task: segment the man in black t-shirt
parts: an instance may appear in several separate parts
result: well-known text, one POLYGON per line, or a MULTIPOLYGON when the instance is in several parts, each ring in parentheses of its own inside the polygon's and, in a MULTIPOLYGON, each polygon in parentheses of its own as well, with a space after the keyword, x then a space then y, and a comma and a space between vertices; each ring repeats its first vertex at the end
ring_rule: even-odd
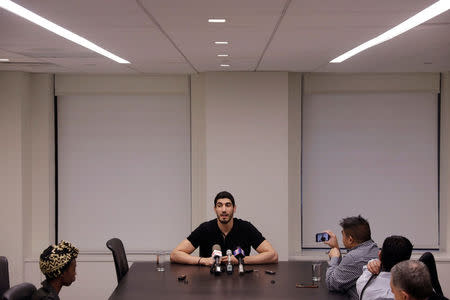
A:
MULTIPOLYGON (((223 191, 216 195, 214 202, 214 208, 217 218, 203 223, 199 226, 184 240, 173 250, 170 256, 171 262, 188 264, 213 265, 214 260, 211 256, 213 245, 217 244, 221 246, 223 261, 227 260, 226 250, 234 251, 239 246, 245 253, 244 264, 253 264, 274 263, 278 262, 278 255, 272 246, 251 223, 237 218, 233 218, 236 208, 234 198, 229 192, 223 191), (198 246, 201 253, 199 257, 190 255, 198 246), (248 256, 252 247, 259 253, 256 255, 248 256)), ((232 264, 238 264, 238 260, 232 255, 232 264)))

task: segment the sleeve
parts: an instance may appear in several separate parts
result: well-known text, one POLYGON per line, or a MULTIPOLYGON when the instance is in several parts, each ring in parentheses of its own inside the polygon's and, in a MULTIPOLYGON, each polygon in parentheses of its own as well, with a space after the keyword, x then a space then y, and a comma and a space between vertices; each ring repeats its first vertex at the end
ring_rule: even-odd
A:
POLYGON ((345 292, 353 286, 355 285, 356 281, 360 275, 361 271, 360 266, 357 265, 354 258, 349 253, 343 257, 340 263, 339 262, 340 258, 332 257, 329 263, 329 267, 326 272, 326 282, 327 286, 330 291, 334 291, 345 292))
POLYGON ((205 228, 205 223, 203 223, 197 227, 187 238, 195 248, 199 247, 200 244, 202 239, 202 236, 204 236, 205 228))
POLYGON ((249 240, 252 247, 256 250, 259 246, 265 239, 259 230, 253 225, 249 222, 248 223, 248 227, 250 240, 249 240))
POLYGON ((371 278, 372 274, 367 268, 367 266, 364 266, 362 275, 357 279, 356 286, 357 292, 359 297, 361 296, 361 292, 369 280, 371 278))

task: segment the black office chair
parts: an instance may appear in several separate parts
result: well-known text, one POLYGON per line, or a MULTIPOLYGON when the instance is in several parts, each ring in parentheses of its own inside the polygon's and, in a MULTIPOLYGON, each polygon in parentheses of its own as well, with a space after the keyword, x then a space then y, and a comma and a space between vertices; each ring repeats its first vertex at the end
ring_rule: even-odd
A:
POLYGON ((423 262, 427 267, 429 271, 431 279, 433 289, 437 296, 444 297, 443 294, 438 278, 438 275, 436 267, 436 263, 433 254, 429 252, 425 252, 419 259, 419 261, 423 262))
POLYGON ((3 256, 0 256, 0 300, 6 289, 7 291, 10 287, 9 277, 8 262, 7 258, 3 256))
POLYGON ((112 255, 113 255, 116 272, 118 283, 119 283, 121 279, 125 276, 129 269, 128 263, 125 251, 123 244, 121 240, 117 238, 113 238, 109 240, 108 240, 106 244, 107 247, 112 251, 112 255))
POLYGON ((3 295, 3 296, 2 300, 31 300, 33 294, 36 290, 36 288, 33 284, 25 282, 14 286, 7 290, 3 295))

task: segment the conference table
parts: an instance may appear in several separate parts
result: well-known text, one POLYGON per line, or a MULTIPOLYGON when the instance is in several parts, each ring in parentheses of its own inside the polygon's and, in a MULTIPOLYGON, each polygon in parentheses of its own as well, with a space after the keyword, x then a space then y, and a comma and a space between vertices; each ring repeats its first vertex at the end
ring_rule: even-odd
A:
POLYGON ((168 262, 163 264, 165 271, 157 271, 157 266, 155 262, 134 262, 128 272, 115 289, 109 299, 115 300, 156 299, 160 300, 169 299, 180 299, 184 300, 197 299, 219 300, 224 299, 292 299, 348 299, 344 294, 328 292, 324 279, 327 263, 323 262, 321 266, 322 276, 318 287, 311 287, 297 288, 296 284, 312 285, 312 279, 311 262, 299 261, 284 261, 277 264, 259 265, 246 265, 245 269, 250 272, 240 275, 235 265, 233 274, 222 273, 218 275, 212 274, 209 267, 204 266, 173 264, 168 262), (275 274, 267 274, 266 270, 275 272, 275 274), (184 280, 177 278, 182 275, 186 276, 184 280))

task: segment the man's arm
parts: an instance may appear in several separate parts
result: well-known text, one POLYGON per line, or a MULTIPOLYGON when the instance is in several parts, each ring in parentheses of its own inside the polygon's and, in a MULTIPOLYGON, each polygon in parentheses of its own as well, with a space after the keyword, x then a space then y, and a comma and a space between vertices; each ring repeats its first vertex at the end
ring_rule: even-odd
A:
POLYGON ((329 266, 326 272, 326 282, 327 286, 330 291, 337 291, 344 292, 356 284, 356 281, 361 274, 361 268, 355 261, 351 254, 348 254, 342 258, 340 257, 331 257, 329 262, 329 266))
POLYGON ((368 270, 367 266, 364 266, 362 275, 357 279, 356 286, 358 296, 361 297, 361 293, 363 289, 366 285, 367 283, 370 279, 372 275, 372 273, 368 270))
POLYGON ((258 253, 257 255, 249 256, 244 257, 244 263, 247 264, 258 264, 273 263, 277 263, 278 261, 278 255, 277 253, 272 246, 267 240, 265 240, 255 249, 258 253))
POLYGON ((189 264, 196 265, 196 264, 209 266, 213 264, 214 260, 210 257, 204 258, 197 256, 192 256, 191 253, 196 249, 189 240, 185 239, 171 252, 170 257, 170 261, 173 263, 189 264))

